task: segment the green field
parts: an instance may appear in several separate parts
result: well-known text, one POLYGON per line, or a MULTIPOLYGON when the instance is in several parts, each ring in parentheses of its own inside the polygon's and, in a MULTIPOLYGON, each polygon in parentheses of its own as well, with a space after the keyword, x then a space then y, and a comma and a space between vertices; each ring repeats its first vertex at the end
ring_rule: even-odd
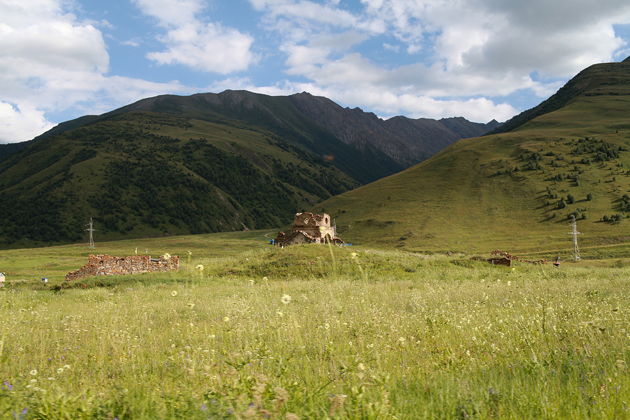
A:
POLYGON ((280 249, 265 244, 271 232, 252 232, 99 243, 96 251, 122 255, 148 252, 155 256, 166 252, 183 257, 182 268, 176 273, 91 278, 61 287, 64 273, 85 263, 89 250, 83 245, 0 251, 0 270, 7 272, 7 285, 0 290, 0 418, 45 419, 267 418, 430 419, 506 418, 511 419, 630 419, 630 330, 630 262, 622 258, 562 264, 558 269, 548 265, 491 266, 462 255, 430 255, 363 247, 300 246, 280 249), (37 280, 45 275, 51 279, 46 285, 37 280))

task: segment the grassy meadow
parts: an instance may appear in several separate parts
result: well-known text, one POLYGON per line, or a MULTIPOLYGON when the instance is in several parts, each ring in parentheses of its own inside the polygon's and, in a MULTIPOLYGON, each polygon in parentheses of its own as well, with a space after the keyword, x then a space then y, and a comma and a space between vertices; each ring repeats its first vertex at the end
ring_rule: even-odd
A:
POLYGON ((182 269, 172 273, 92 278, 62 287, 64 273, 85 263, 88 251, 84 245, 0 251, 0 265, 8 274, 8 284, 0 290, 0 418, 83 419, 229 418, 318 419, 322 418, 375 419, 471 418, 544 419, 630 419, 630 310, 630 265, 623 259, 565 263, 558 268, 521 264, 513 268, 491 266, 462 255, 424 255, 402 251, 352 247, 299 246, 282 249, 266 246, 267 231, 100 243, 96 251, 120 255, 167 252, 182 256, 182 269), (48 275, 48 285, 36 279, 48 275))

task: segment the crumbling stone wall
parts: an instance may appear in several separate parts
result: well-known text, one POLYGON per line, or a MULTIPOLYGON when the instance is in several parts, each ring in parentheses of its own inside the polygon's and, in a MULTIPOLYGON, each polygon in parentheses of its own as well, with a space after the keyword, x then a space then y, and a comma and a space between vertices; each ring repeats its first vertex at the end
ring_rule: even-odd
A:
POLYGON ((152 258, 148 255, 136 255, 124 257, 119 257, 108 255, 94 255, 90 254, 86 265, 75 271, 68 273, 65 277, 66 282, 90 276, 122 275, 129 274, 134 274, 150 272, 164 272, 179 269, 179 256, 169 256, 157 258, 152 258))

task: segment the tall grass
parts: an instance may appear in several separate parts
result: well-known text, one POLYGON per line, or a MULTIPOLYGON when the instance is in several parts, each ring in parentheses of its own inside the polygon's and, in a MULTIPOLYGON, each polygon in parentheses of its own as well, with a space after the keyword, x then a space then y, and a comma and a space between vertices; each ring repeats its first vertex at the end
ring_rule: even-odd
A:
POLYGON ((5 287, 0 294, 0 418, 205 418, 572 418, 629 418, 630 378, 627 366, 630 354, 629 268, 567 268, 542 270, 535 266, 518 266, 513 270, 460 259, 395 252, 305 246, 282 249, 255 250, 214 259, 191 259, 179 273, 112 278, 95 288, 96 280, 84 281, 86 289, 36 290, 26 287, 5 287))

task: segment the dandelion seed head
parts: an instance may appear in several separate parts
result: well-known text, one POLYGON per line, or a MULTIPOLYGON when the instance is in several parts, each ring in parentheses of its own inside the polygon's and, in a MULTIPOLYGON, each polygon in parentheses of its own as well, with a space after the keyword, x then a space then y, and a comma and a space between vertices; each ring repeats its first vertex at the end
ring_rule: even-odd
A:
POLYGON ((38 372, 36 369, 31 370, 29 373, 31 374, 29 375, 35 376, 39 373, 38 372))
POLYGON ((168 253, 166 253, 163 255, 163 259, 167 259, 167 260, 171 258, 171 255, 168 253))
POLYGON ((202 272, 204 270, 204 266, 201 264, 196 265, 196 270, 202 272))
POLYGON ((291 297, 290 295, 286 294, 284 294, 281 298, 281 302, 286 305, 290 303, 292 298, 291 297))
POLYGON ((171 293, 171 297, 172 296, 174 297, 178 295, 178 292, 175 290, 174 289, 171 293))

